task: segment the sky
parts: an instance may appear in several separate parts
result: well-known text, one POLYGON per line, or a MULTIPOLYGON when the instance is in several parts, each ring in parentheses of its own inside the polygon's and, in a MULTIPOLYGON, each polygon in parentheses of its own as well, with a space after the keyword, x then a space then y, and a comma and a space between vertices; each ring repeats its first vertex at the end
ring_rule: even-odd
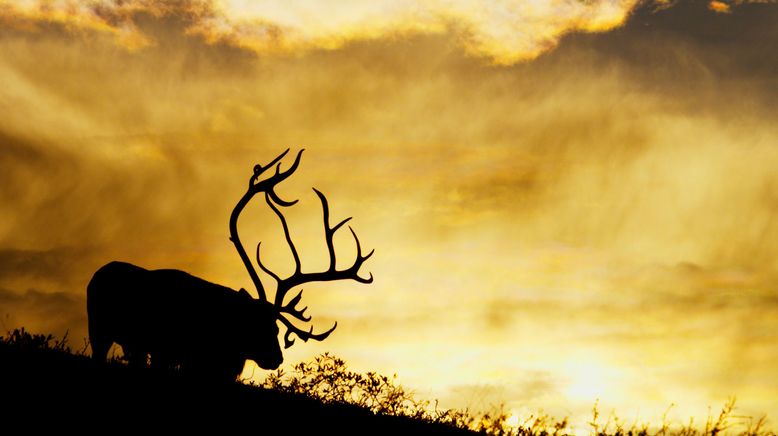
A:
MULTIPOLYGON (((228 216, 245 189, 254 164, 267 162, 287 148, 306 150, 297 173, 278 188, 281 196, 301 200, 286 214, 307 271, 326 265, 320 206, 311 186, 327 194, 333 218, 350 216, 364 248, 377 250, 362 269, 376 278, 372 285, 342 282, 306 286, 305 301, 318 331, 338 320, 338 328, 325 342, 298 344, 285 352, 285 362, 294 363, 328 351, 345 359, 354 370, 393 374, 420 398, 439 398, 443 407, 487 408, 501 403, 518 417, 541 411, 570 418, 582 429, 594 403, 628 421, 658 421, 666 411, 675 423, 699 422, 736 395, 741 415, 761 416, 778 410, 778 133, 778 4, 769 1, 441 0, 353 1, 0 1, 0 311, 0 327, 67 334, 74 348, 82 348, 86 334, 85 287, 95 270, 114 259, 150 268, 178 268, 234 289, 252 285, 228 238, 228 216)), ((240 232, 249 252, 260 239, 269 266, 284 275, 293 269, 278 220, 260 201, 242 215, 240 232)), ((355 253, 350 234, 336 236, 339 263, 347 264, 355 253)), ((248 365, 243 375, 263 378, 264 371, 248 365)))

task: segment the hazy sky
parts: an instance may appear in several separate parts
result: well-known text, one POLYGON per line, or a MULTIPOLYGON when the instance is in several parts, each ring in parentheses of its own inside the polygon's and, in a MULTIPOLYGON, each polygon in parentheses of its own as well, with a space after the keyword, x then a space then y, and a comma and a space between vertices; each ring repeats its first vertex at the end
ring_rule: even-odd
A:
MULTIPOLYGON (((288 215, 306 267, 314 270, 325 262, 319 206, 312 185, 327 193, 334 217, 351 217, 364 247, 377 249, 363 270, 376 276, 372 286, 344 283, 307 286, 305 298, 319 330, 338 320, 338 330, 324 343, 297 344, 285 354, 290 364, 328 350, 344 358, 355 369, 394 374, 421 397, 441 399, 443 406, 479 408, 501 403, 516 413, 543 411, 583 422, 597 397, 604 411, 615 409, 623 419, 658 419, 672 402, 671 418, 703 417, 736 395, 743 415, 778 411, 778 142, 778 4, 767 2, 512 0, 242 1, 0 1, 0 325, 69 335, 75 347, 86 337, 85 287, 95 269, 115 258, 150 268, 178 268, 233 288, 250 287, 250 281, 228 239, 227 219, 255 164, 266 162, 288 147, 306 149, 301 166, 279 193, 302 201, 288 215)), ((261 238, 271 266, 290 273, 290 258, 275 218, 260 201, 241 218, 241 235, 249 250, 261 238)), ((347 234, 336 242, 345 263, 355 250, 347 234)))

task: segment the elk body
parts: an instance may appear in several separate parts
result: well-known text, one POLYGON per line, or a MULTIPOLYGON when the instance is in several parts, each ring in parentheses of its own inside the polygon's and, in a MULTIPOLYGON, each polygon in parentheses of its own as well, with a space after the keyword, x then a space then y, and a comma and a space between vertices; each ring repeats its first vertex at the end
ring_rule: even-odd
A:
POLYGON ((276 311, 272 304, 253 299, 244 289, 238 292, 193 276, 178 270, 148 270, 124 262, 111 262, 98 270, 87 287, 90 340, 95 360, 105 360, 111 344, 115 342, 121 345, 126 358, 131 365, 145 365, 150 354, 153 367, 179 366, 190 372, 213 375, 220 378, 237 377, 242 370, 246 359, 254 360, 261 368, 274 369, 281 364, 283 357, 277 338, 276 311))
POLYGON ((293 345, 295 336, 305 341, 326 339, 338 324, 321 333, 314 333, 312 325, 306 332, 295 324, 310 323, 311 317, 305 314, 306 308, 298 309, 302 296, 301 290, 292 298, 286 298, 289 291, 304 283, 339 280, 352 280, 362 283, 371 283, 373 278, 360 277, 359 272, 362 265, 374 252, 362 255, 359 239, 350 227, 356 246, 356 259, 349 268, 337 269, 333 238, 336 231, 350 220, 350 217, 331 227, 329 221, 329 208, 325 195, 314 189, 322 204, 325 239, 330 261, 326 271, 304 272, 281 208, 294 205, 296 201, 283 201, 274 191, 276 185, 287 178, 297 169, 302 155, 301 150, 288 170, 282 171, 279 161, 287 154, 287 150, 265 166, 256 165, 247 191, 235 206, 229 221, 230 237, 258 293, 256 300, 244 289, 237 291, 193 276, 183 271, 169 269, 149 270, 125 262, 110 262, 96 272, 87 287, 87 306, 89 335, 95 360, 104 361, 113 342, 121 345, 129 364, 145 365, 150 358, 151 366, 179 368, 183 371, 218 378, 234 379, 240 374, 247 359, 252 360, 265 369, 276 369, 284 360, 278 340, 278 321, 285 327, 284 341, 285 349, 293 345), (262 192, 267 204, 279 219, 294 262, 294 272, 284 279, 266 267, 261 260, 259 243, 256 250, 256 265, 276 283, 274 300, 269 300, 259 276, 239 239, 237 221, 242 211, 252 198, 262 192), (275 166, 275 173, 261 180, 266 170, 275 166))

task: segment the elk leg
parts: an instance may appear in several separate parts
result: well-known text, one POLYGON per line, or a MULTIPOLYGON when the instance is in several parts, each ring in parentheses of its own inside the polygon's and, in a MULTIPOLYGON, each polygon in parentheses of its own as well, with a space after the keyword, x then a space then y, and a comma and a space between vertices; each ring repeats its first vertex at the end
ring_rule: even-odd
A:
POLYGON ((112 341, 98 336, 90 333, 90 343, 92 350, 92 358, 99 362, 105 362, 107 358, 108 353, 112 344, 112 341))
POLYGON ((97 322, 94 316, 89 316, 88 329, 89 339, 92 350, 92 358, 97 361, 104 362, 106 361, 108 353, 113 342, 106 333, 104 326, 97 322))
POLYGON ((130 367, 138 368, 142 368, 146 366, 147 362, 147 353, 141 350, 135 348, 131 346, 122 345, 122 349, 124 354, 124 358, 128 363, 130 367))
POLYGON ((169 370, 174 368, 174 363, 172 359, 171 359, 163 353, 155 352, 150 355, 150 368, 157 370, 169 370))

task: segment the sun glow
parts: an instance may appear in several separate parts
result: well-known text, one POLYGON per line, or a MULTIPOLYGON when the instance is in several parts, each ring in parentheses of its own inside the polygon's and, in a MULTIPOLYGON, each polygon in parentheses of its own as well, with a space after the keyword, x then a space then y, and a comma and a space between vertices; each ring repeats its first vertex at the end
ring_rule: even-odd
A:
POLYGON ((616 398, 619 393, 615 391, 614 379, 618 373, 616 368, 598 361, 586 360, 570 362, 572 363, 566 367, 565 374, 570 380, 564 391, 566 396, 577 401, 585 402, 586 401, 593 402, 598 399, 603 398, 616 398))

